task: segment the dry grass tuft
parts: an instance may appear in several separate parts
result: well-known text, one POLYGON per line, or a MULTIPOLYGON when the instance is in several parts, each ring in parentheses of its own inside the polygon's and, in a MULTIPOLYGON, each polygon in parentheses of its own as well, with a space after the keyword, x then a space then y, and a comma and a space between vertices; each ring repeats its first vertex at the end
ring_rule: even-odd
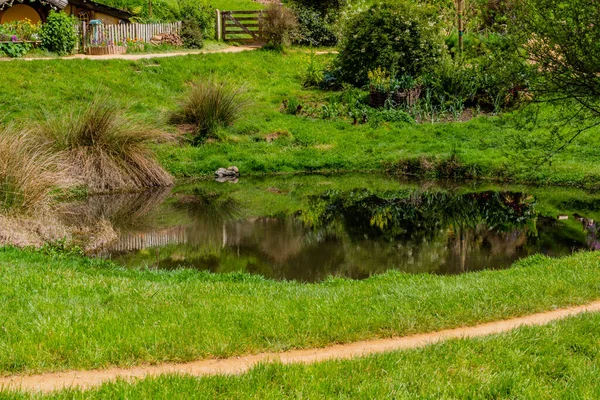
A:
POLYGON ((230 126, 236 121, 247 106, 249 101, 245 94, 245 89, 241 86, 237 86, 224 82, 219 82, 213 79, 193 83, 184 98, 180 103, 179 109, 173 112, 170 117, 171 122, 177 124, 193 124, 196 128, 195 133, 195 141, 199 142, 215 132, 220 127, 230 126))
POLYGON ((37 211, 45 211, 49 209, 52 203, 52 192, 60 188, 68 182, 68 171, 58 168, 57 157, 40 148, 38 139, 29 131, 20 129, 12 125, 7 127, 0 128, 0 213, 7 214, 7 213, 22 214, 37 211))
POLYGON ((148 128, 138 121, 128 118, 122 108, 104 98, 100 97, 94 100, 85 110, 49 117, 36 127, 36 133, 42 137, 48 149, 56 154, 68 165, 72 167, 74 172, 88 188, 91 193, 138 190, 143 188, 171 186, 174 179, 158 164, 151 150, 151 144, 171 139, 168 134, 148 128))

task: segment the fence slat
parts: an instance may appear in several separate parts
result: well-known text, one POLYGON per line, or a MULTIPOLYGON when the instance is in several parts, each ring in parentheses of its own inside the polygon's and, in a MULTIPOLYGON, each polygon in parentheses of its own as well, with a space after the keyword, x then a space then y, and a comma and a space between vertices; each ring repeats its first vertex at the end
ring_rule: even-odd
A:
POLYGON ((163 33, 168 33, 181 34, 182 21, 173 23, 155 24, 112 24, 88 27, 84 24, 76 26, 75 30, 77 34, 81 39, 81 46, 82 50, 89 46, 94 46, 110 44, 115 45, 119 43, 126 43, 127 39, 145 42, 150 42, 153 36, 163 33))

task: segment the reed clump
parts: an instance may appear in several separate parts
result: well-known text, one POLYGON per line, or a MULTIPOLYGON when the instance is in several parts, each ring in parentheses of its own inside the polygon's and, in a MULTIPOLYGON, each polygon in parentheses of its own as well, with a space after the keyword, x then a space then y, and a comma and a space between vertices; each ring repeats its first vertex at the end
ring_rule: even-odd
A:
POLYGON ((198 143, 214 133, 218 128, 232 125, 241 115, 248 105, 249 101, 244 87, 235 85, 228 82, 220 82, 214 79, 193 82, 180 103, 178 109, 171 113, 170 122, 177 124, 190 124, 195 127, 194 136, 194 142, 198 143))
POLYGON ((101 193, 117 191, 129 191, 147 188, 170 186, 174 183, 173 179, 155 159, 151 147, 155 143, 171 139, 168 134, 147 127, 142 123, 127 116, 124 109, 102 96, 92 101, 90 105, 82 110, 58 114, 46 118, 34 129, 46 148, 59 157, 87 187, 90 193, 101 193))
POLYGON ((10 126, 0 127, 0 214, 26 214, 36 211, 46 211, 51 207, 53 195, 57 190, 66 185, 69 180, 67 171, 60 167, 57 156, 40 147, 36 137, 30 130, 22 129, 10 124, 10 126))

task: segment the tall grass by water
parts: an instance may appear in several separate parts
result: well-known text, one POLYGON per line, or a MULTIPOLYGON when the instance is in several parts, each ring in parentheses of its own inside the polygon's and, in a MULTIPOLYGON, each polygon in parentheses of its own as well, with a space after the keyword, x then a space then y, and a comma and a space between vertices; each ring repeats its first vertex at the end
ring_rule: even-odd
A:
POLYGON ((62 159, 65 164, 70 166, 79 179, 86 184, 90 192, 126 191, 152 187, 171 186, 174 180, 160 165, 155 159, 150 146, 155 143, 168 140, 168 135, 155 129, 148 128, 138 121, 130 118, 118 104, 102 97, 97 97, 88 106, 77 111, 59 112, 49 116, 36 126, 36 133, 43 138, 48 149, 62 159))
POLYGON ((40 148, 35 136, 31 131, 20 129, 14 126, 0 128, 0 213, 8 214, 17 213, 29 213, 35 210, 46 210, 52 203, 52 191, 66 183, 67 179, 64 169, 59 168, 58 160, 56 156, 40 148))

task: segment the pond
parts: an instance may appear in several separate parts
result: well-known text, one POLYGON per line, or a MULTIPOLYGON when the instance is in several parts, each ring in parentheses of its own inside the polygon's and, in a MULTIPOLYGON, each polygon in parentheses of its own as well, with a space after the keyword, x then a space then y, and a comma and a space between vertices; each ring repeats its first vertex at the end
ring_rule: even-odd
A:
POLYGON ((172 189, 125 195, 92 197, 84 203, 74 204, 72 215, 85 215, 88 224, 109 223, 117 233, 116 237, 100 246, 92 253, 132 268, 152 268, 170 270, 186 268, 222 273, 237 271, 260 275, 268 278, 316 282, 331 276, 361 279, 390 270, 418 273, 455 274, 486 269, 508 268, 517 260, 538 253, 554 257, 570 254, 575 251, 600 248, 597 234, 600 205, 600 194, 556 188, 530 188, 513 186, 465 185, 425 182, 407 182, 384 177, 345 175, 336 177, 313 175, 262 179, 245 178, 236 183, 202 182, 182 185, 172 189))

